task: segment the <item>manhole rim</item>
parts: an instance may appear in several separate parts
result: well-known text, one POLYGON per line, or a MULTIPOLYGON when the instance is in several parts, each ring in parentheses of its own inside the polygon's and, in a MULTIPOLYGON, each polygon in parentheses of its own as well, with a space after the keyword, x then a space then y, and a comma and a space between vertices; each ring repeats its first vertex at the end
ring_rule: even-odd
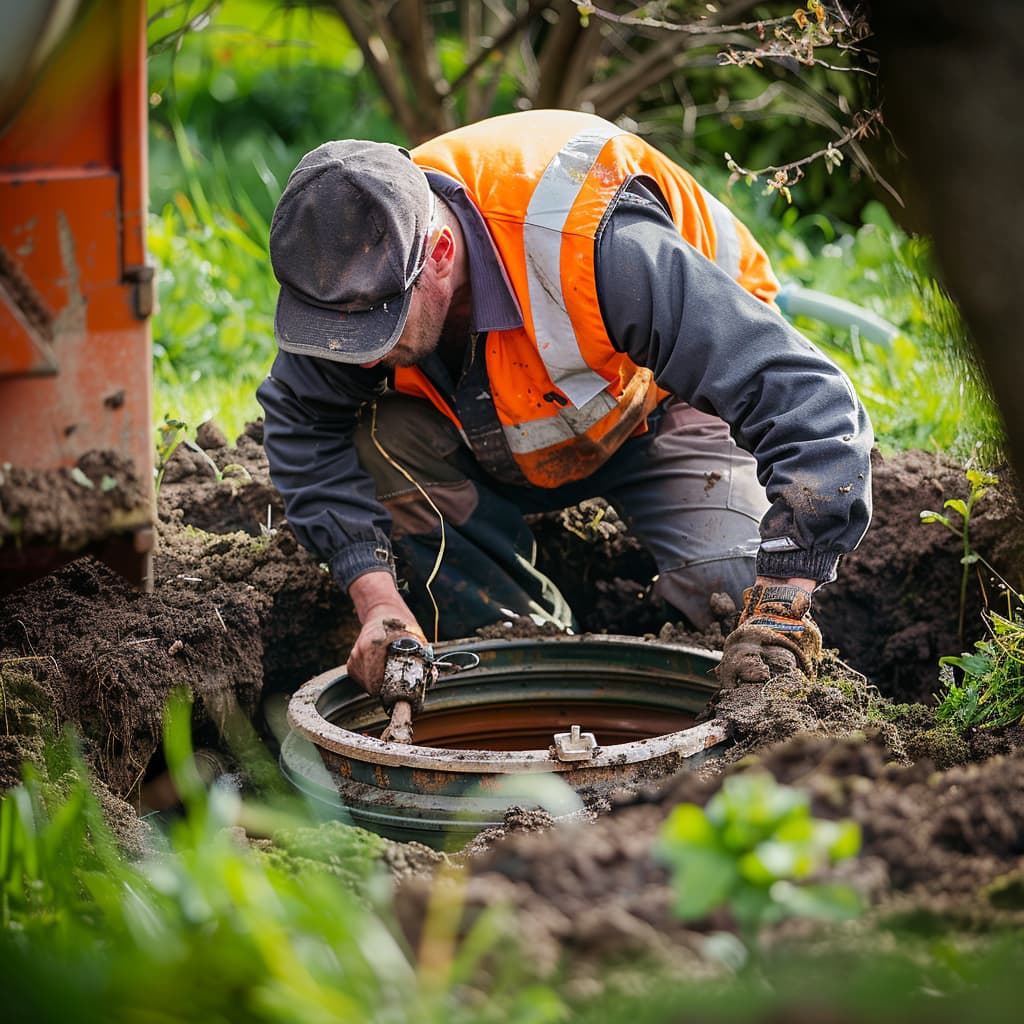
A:
MULTIPOLYGON (((552 756, 551 749, 507 751, 434 747, 397 744, 345 729, 328 721, 317 708, 323 694, 346 674, 344 664, 326 671, 305 682, 289 700, 287 712, 288 725, 297 733, 316 746, 342 756, 382 766, 462 773, 487 772, 493 774, 562 773, 622 766, 655 760, 675 754, 687 758, 728 739, 728 726, 723 720, 715 719, 682 730, 628 742, 602 746, 592 758, 584 761, 562 761, 552 756)), ((710 661, 720 661, 720 652, 673 643, 626 636, 584 634, 577 637, 543 638, 562 644, 603 644, 623 646, 654 644, 666 652, 690 655, 710 661)), ((481 643, 478 637, 435 644, 437 652, 481 643)), ((709 685, 709 699, 716 688, 709 685)), ((499 646, 504 640, 492 641, 499 646)))

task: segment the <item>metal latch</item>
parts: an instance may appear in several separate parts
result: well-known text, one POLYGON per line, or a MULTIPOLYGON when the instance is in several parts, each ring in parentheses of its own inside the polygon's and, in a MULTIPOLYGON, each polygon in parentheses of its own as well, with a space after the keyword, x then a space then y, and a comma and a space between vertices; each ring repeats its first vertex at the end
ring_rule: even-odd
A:
POLYGON ((594 734, 590 732, 582 733, 580 726, 575 724, 570 727, 570 732, 554 734, 554 747, 557 758, 562 761, 579 761, 592 759, 600 750, 594 734))
POLYGON ((150 265, 126 267, 123 273, 123 281, 133 286, 134 304, 134 314, 137 319, 147 319, 155 312, 156 296, 155 268, 150 265))

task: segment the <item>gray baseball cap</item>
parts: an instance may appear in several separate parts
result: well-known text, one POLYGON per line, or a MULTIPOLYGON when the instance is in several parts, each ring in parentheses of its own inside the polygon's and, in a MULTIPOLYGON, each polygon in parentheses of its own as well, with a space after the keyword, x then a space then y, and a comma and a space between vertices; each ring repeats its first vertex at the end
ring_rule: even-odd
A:
POLYGON ((395 145, 358 140, 327 142, 303 157, 291 175, 274 212, 270 230, 270 254, 274 273, 281 286, 275 318, 275 332, 280 349, 346 363, 366 363, 383 357, 398 342, 408 315, 415 281, 424 266, 426 243, 436 204, 423 172, 413 163, 407 151, 395 145))

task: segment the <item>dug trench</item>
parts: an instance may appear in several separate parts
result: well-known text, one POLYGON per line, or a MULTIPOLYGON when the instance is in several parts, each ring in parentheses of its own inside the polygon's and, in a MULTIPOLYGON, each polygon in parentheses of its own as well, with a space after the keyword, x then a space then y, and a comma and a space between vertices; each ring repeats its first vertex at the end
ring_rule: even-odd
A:
MULTIPOLYGON (((466 920, 498 902, 512 908, 515 933, 540 973, 553 970, 567 948, 582 966, 636 951, 673 963, 700 961, 700 931, 722 926, 718 919, 687 927, 673 917, 668 877, 651 852, 659 825, 678 801, 706 802, 730 774, 757 766, 808 792, 819 817, 853 817, 863 827, 863 850, 848 873, 881 913, 938 913, 1024 924, 1024 737, 1018 728, 957 733, 934 716, 939 660, 982 637, 984 603, 1001 599, 986 571, 971 574, 962 639, 958 636, 962 541, 940 525, 921 524, 920 513, 967 494, 963 468, 937 455, 910 452, 875 461, 873 525, 859 549, 844 559, 839 580, 816 594, 815 614, 833 656, 818 684, 787 677, 718 695, 712 712, 731 721, 737 745, 711 767, 620 794, 576 824, 552 824, 543 813, 512 809, 503 827, 481 837, 457 857, 469 870, 462 896, 466 920)), ((192 696, 194 742, 234 770, 223 730, 237 716, 254 723, 272 745, 264 714, 307 679, 344 660, 358 630, 351 606, 322 566, 296 543, 269 477, 260 424, 249 425, 233 446, 209 423, 199 430, 199 450, 180 446, 167 466, 158 497, 159 519, 152 594, 138 592, 93 559, 84 558, 5 597, 0 606, 0 788, 18 784, 23 762, 44 766, 47 744, 65 725, 75 728, 108 814, 129 856, 146 849, 149 826, 141 816, 163 771, 161 744, 164 708, 172 691, 183 688, 192 696)), ((598 501, 534 520, 541 567, 555 578, 586 630, 719 646, 736 613, 721 605, 721 624, 702 636, 687 634, 650 592, 652 565, 613 510, 598 501)), ((1003 483, 981 499, 971 520, 970 547, 1018 588, 1024 563, 1024 520, 1012 489, 1003 483)), ((381 844, 400 888, 403 925, 415 938, 431 895, 433 868, 451 858, 414 845, 381 844)), ((39 494, 68 482, 20 473, 0 483, 0 525, 17 520, 21 542, 32 542, 32 508, 47 508, 39 494)), ((337 853, 327 853, 309 869, 339 870, 337 853)), ((528 632, 530 625, 512 622, 491 632, 528 632)))

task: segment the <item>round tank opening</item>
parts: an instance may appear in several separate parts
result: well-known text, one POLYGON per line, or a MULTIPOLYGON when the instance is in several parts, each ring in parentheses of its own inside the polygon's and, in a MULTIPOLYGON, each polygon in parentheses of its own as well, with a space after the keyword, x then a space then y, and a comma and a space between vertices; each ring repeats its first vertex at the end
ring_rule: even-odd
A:
MULTIPOLYGON (((425 708, 415 719, 415 743, 420 746, 460 750, 481 749, 497 751, 520 751, 545 748, 551 745, 553 734, 568 731, 574 723, 593 733, 602 746, 642 740, 688 728, 695 723, 695 715, 675 709, 653 707, 640 703, 604 700, 543 700, 535 698, 527 700, 495 700, 480 706, 425 708)), ((326 720, 349 730, 349 715, 340 712, 326 720)), ((379 723, 361 729, 377 739, 388 722, 383 718, 379 723)))
MULTIPOLYGON (((614 638, 569 638, 502 641, 468 641, 464 644, 481 658, 476 668, 441 676, 436 685, 427 692, 423 708, 414 719, 414 744, 428 748, 462 750, 516 751, 545 750, 552 744, 554 734, 567 731, 574 724, 593 734, 601 746, 640 741, 690 728, 715 688, 712 653, 637 640, 614 642, 614 638)), ((389 720, 377 701, 365 694, 343 673, 320 695, 315 708, 324 721, 343 730, 379 739, 389 720)), ((439 648, 460 646, 457 642, 439 648)))

